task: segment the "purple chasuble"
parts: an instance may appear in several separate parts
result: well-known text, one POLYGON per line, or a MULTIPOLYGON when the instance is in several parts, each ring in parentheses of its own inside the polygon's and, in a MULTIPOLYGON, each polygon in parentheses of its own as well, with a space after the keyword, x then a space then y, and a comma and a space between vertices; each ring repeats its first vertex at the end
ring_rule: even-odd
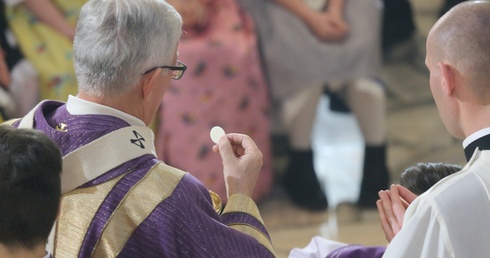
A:
MULTIPOLYGON (((63 195, 62 207, 57 225, 55 256, 84 257, 107 257, 111 256, 124 257, 274 257, 269 235, 263 223, 255 203, 247 197, 232 195, 221 216, 214 209, 210 195, 203 184, 191 175, 160 162, 155 156, 147 154, 129 161, 111 170, 63 195)), ((118 129, 130 126, 127 122, 116 117, 105 115, 70 115, 63 102, 47 101, 35 112, 34 128, 45 133, 58 144, 64 156, 82 146, 118 129)), ((108 159, 115 153, 107 153, 108 159)), ((18 127, 18 121, 13 125, 18 127)))

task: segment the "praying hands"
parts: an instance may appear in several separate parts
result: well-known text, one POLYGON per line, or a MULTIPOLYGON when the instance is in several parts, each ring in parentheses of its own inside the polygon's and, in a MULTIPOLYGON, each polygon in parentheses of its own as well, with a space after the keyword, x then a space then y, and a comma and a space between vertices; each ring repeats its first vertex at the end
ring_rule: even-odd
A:
POLYGON ((381 226, 384 232, 386 238, 389 243, 395 236, 401 229, 403 224, 403 219, 406 211, 408 207, 417 196, 411 192, 406 188, 400 185, 392 185, 390 190, 383 190, 379 192, 380 199, 376 202, 381 222, 381 226))

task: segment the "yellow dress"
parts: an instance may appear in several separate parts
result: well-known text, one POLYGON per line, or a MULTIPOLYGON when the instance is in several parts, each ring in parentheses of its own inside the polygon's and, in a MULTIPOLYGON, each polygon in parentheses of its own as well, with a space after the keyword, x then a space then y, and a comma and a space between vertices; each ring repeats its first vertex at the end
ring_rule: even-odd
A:
MULTIPOLYGON (((67 38, 47 25, 39 21, 34 15, 21 5, 12 6, 7 8, 7 17, 10 27, 13 32, 24 55, 35 67, 39 75, 40 81, 40 99, 50 99, 66 101, 69 94, 76 95, 77 91, 77 83, 73 66, 73 48, 72 41, 67 38)), ((70 24, 75 25, 79 15, 80 9, 87 0, 54 0, 55 5, 60 9, 67 20, 70 24)))

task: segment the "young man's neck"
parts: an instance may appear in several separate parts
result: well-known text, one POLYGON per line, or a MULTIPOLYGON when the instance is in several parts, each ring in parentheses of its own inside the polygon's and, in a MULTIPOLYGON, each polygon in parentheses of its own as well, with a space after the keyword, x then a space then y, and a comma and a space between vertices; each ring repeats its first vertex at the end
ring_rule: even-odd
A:
POLYGON ((13 247, 6 246, 0 243, 0 257, 5 258, 43 258, 46 254, 45 244, 39 244, 32 249, 17 247, 11 248, 13 247))

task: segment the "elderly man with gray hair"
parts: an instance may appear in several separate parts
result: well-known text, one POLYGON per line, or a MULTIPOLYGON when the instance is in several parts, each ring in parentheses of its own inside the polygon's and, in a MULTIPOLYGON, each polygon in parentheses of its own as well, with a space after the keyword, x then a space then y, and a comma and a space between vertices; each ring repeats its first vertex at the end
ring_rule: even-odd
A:
POLYGON ((153 120, 170 81, 180 79, 187 67, 178 60, 177 48, 183 21, 174 8, 162 0, 91 0, 82 7, 74 42, 74 62, 79 88, 78 96, 70 96, 66 104, 53 101, 43 101, 27 115, 12 124, 21 128, 34 128, 44 132, 57 143, 63 153, 62 202, 54 234, 54 256, 62 257, 273 257, 274 253, 269 236, 256 205, 251 198, 262 163, 262 155, 249 136, 231 133, 221 137, 213 150, 221 155, 228 196, 227 206, 222 210, 220 199, 190 174, 169 166, 158 160, 155 154, 153 133, 148 126, 153 120))

